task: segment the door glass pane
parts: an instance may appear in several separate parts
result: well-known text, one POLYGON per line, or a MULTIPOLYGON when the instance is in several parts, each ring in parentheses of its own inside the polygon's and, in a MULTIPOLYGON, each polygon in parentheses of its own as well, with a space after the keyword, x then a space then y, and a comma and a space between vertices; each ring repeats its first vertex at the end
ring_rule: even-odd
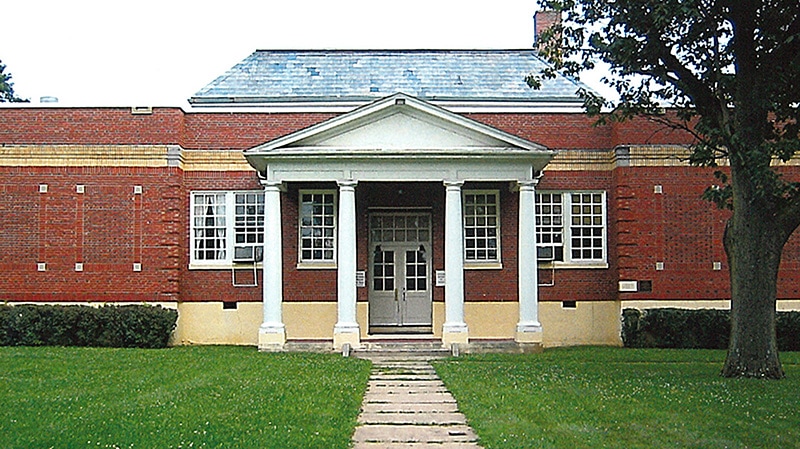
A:
POLYGON ((406 287, 408 291, 427 291, 427 270, 425 253, 422 249, 417 251, 406 251, 406 263, 405 267, 406 287))
POLYGON ((374 252, 373 269, 373 291, 390 291, 394 290, 394 251, 382 251, 379 246, 374 252))

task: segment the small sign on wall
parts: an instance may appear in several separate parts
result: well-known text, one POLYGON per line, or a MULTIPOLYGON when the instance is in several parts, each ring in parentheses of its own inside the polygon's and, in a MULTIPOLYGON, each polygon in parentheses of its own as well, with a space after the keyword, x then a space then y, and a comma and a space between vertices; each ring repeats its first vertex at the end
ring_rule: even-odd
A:
POLYGON ((445 286, 446 282, 445 270, 436 270, 435 275, 435 284, 438 288, 439 287, 445 286))
POLYGON ((358 288, 362 288, 366 287, 366 272, 364 271, 356 271, 356 287, 358 288))

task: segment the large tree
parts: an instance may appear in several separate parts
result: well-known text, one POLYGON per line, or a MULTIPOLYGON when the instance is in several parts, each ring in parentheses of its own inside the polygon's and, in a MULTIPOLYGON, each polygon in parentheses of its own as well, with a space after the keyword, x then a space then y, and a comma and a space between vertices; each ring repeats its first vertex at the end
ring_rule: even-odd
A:
MULTIPOLYGON (((609 64, 611 75, 604 80, 620 94, 612 113, 604 119, 623 119, 642 114, 696 134, 697 144, 692 147, 690 161, 695 165, 717 167, 722 187, 707 190, 706 197, 733 211, 722 239, 730 267, 732 328, 730 346, 721 375, 728 377, 782 378, 784 374, 777 352, 775 324, 778 271, 784 245, 800 223, 800 183, 781 175, 779 165, 791 159, 800 146, 800 5, 797 0, 544 0, 544 7, 562 12, 564 20, 546 33, 541 53, 554 63, 553 70, 575 75, 601 61, 609 64), (663 113, 666 106, 675 113, 671 118, 663 113)), ((589 91, 583 93, 586 108, 596 113, 610 104, 589 91)), ((528 82, 535 88, 553 71, 529 75, 528 82)))
POLYGON ((13 85, 14 84, 10 81, 13 76, 9 73, 5 73, 5 66, 0 59, 0 102, 27 102, 27 100, 22 99, 16 96, 14 92, 13 85))

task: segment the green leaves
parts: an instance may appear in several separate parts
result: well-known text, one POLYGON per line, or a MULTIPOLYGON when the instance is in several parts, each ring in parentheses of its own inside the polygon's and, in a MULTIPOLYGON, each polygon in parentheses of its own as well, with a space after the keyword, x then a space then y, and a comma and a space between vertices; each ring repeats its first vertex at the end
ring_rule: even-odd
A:
POLYGON ((0 59, 0 103, 5 102, 28 102, 28 100, 23 99, 16 96, 14 92, 13 85, 11 81, 12 75, 9 73, 4 73, 6 67, 0 59))

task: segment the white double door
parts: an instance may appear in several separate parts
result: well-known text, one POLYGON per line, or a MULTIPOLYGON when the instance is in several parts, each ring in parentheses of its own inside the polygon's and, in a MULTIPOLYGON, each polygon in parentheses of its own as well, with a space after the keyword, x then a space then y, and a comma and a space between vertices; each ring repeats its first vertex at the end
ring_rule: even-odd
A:
POLYGON ((430 213, 373 213, 370 217, 370 275, 369 312, 370 326, 405 327, 432 326, 431 244, 430 213))

